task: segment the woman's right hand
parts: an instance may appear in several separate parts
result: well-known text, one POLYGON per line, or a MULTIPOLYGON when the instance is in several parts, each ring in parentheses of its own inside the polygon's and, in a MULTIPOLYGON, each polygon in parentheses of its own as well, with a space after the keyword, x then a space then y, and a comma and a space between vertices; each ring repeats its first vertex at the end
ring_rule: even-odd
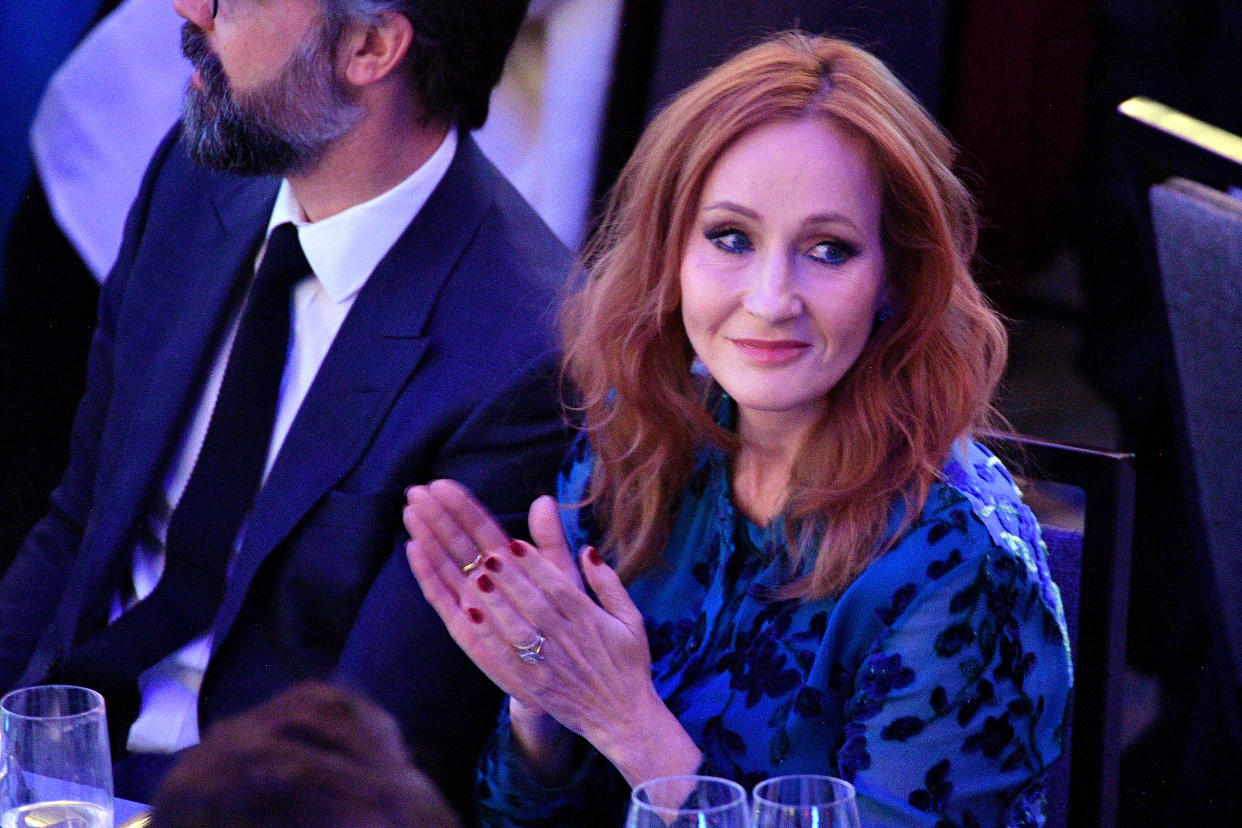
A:
POLYGON ((510 696, 510 724, 533 774, 542 781, 551 781, 567 769, 573 734, 523 693, 528 666, 515 658, 511 646, 496 646, 496 630, 484 622, 479 592, 472 582, 487 571, 483 563, 518 544, 524 552, 542 555, 572 583, 585 592, 579 570, 570 555, 553 498, 539 498, 530 506, 529 526, 534 545, 510 539, 492 517, 463 487, 452 481, 436 481, 428 485, 410 487, 402 519, 412 538, 406 545, 406 558, 427 600, 438 613, 458 645, 492 681, 510 696))
POLYGON ((529 522, 534 545, 510 540, 467 490, 448 480, 410 489, 404 516, 412 537, 406 555, 428 601, 438 611, 458 644, 500 688, 510 695, 513 731, 535 776, 550 781, 569 771, 571 741, 561 726, 587 739, 634 785, 650 777, 690 773, 700 765, 702 754, 659 695, 652 681, 650 652, 643 617, 615 572, 593 549, 583 549, 579 571, 561 528, 557 504, 550 498, 539 498, 531 506, 529 522))

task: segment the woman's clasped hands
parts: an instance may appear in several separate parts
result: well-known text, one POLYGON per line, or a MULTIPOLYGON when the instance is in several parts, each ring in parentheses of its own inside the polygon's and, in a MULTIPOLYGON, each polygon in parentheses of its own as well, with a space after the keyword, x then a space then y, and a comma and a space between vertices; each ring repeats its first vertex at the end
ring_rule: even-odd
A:
POLYGON ((643 619, 617 575, 592 546, 581 549, 577 566, 561 526, 557 504, 550 496, 536 499, 529 510, 529 527, 533 543, 511 539, 465 488, 448 479, 409 488, 403 518, 410 536, 406 556, 427 600, 441 617, 458 645, 493 682, 510 696, 510 722, 529 768, 537 777, 552 781, 568 772, 571 756, 568 730, 585 738, 617 767, 632 785, 657 776, 694 772, 702 758, 699 751, 660 698, 652 682, 650 654, 643 619))

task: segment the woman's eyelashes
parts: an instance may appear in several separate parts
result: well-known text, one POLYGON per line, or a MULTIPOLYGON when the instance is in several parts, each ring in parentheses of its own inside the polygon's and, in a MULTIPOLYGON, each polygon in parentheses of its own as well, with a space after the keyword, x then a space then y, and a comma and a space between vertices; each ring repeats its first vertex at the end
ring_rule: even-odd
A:
POLYGON ((819 242, 810 248, 806 255, 813 260, 827 264, 837 265, 842 264, 857 255, 857 248, 848 242, 837 240, 826 240, 819 242))
MULTIPOLYGON (((858 255, 859 249, 855 244, 838 238, 819 239, 813 243, 803 251, 803 255, 815 262, 830 265, 841 265, 858 255)), ((723 225, 705 230, 704 237, 717 249, 730 254, 740 254, 755 251, 755 244, 747 232, 733 225, 723 225)))
POLYGON ((748 236, 742 231, 733 227, 722 227, 706 230, 704 236, 717 248, 728 253, 741 253, 753 250, 753 246, 748 236))

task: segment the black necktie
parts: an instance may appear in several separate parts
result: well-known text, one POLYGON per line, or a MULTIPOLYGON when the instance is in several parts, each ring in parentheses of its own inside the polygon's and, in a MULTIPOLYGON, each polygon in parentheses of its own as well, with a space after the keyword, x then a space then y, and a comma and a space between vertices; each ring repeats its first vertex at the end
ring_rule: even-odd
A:
POLYGON ((239 528, 258 491, 270 443, 289 338, 291 287, 312 272, 300 246, 295 226, 287 222, 274 229, 245 303, 205 439, 184 491, 170 519, 165 545, 165 569, 154 590, 99 634, 77 646, 54 669, 56 680, 87 684, 107 694, 130 695, 137 675, 206 630, 222 600, 227 567, 239 528))

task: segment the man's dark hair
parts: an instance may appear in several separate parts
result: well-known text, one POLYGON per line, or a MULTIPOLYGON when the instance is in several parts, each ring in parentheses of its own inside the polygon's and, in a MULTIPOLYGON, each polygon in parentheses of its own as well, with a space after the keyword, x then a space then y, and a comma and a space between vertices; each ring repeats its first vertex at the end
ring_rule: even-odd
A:
POLYGON ((475 129, 486 121, 491 91, 500 78, 506 57, 525 15, 529 0, 325 0, 325 8, 338 24, 350 20, 374 20, 384 12, 397 12, 407 17, 413 26, 414 40, 404 68, 428 122, 455 123, 467 129, 475 129))
POLYGON ((189 749, 164 779, 153 801, 152 828, 352 828, 460 828, 460 822, 432 781, 410 762, 398 725, 386 711, 354 694, 320 681, 298 684, 258 706, 212 727, 200 744, 189 749))

